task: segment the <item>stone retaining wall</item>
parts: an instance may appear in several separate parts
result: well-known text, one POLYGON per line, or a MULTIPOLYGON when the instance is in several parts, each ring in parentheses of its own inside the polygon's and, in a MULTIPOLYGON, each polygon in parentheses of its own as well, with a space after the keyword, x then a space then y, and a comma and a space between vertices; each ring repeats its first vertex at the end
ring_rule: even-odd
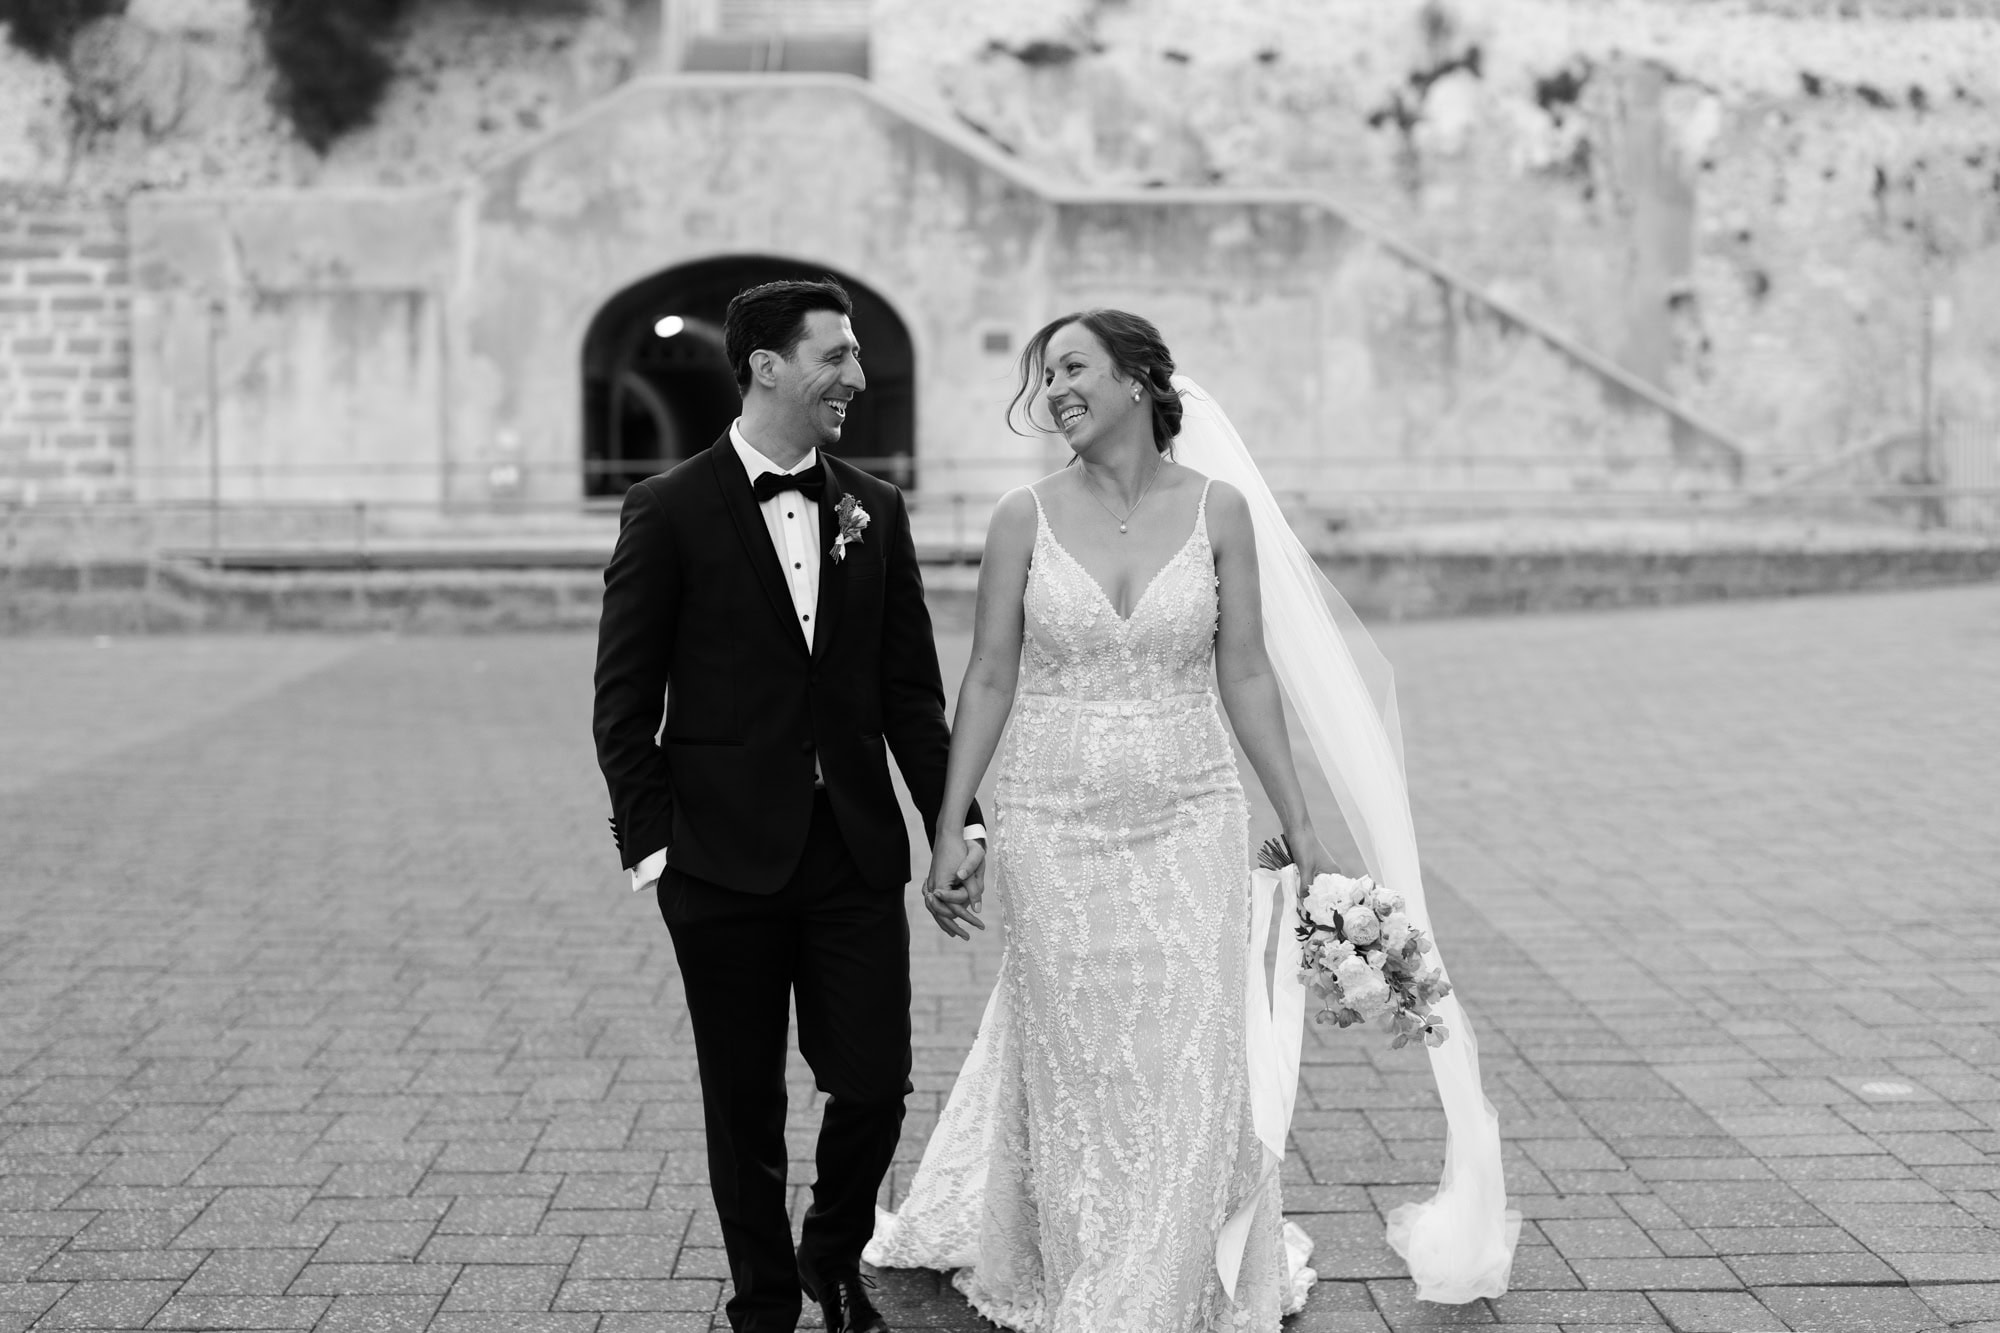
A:
MULTIPOLYGON (((597 569, 316 571, 277 573, 214 572, 187 562, 116 560, 0 566, 0 635, 34 633, 129 634, 192 631, 357 631, 462 632, 589 629, 598 619, 603 576, 597 569)), ((1348 552, 1320 557, 1322 566, 1359 613, 1372 622, 1468 615, 1572 611, 1748 598, 1908 589, 2000 580, 2000 542, 1986 544, 1777 551, 1749 549, 1348 552)), ((976 571, 963 565, 927 568, 928 602, 939 631, 966 631, 972 623, 976 571)))
POLYGON ((131 495, 132 413, 129 271, 123 203, 80 198, 49 190, 0 186, 0 502, 120 498, 131 495))

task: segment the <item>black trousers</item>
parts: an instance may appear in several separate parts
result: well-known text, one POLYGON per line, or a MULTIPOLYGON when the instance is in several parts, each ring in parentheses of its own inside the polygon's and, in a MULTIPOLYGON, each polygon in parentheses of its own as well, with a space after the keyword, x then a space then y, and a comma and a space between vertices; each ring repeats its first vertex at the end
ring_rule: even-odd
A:
POLYGON ((815 1293, 821 1279, 854 1269, 873 1229, 876 1194, 895 1153, 911 1083, 909 929, 900 893, 865 884, 849 856, 822 790, 800 866, 782 890, 769 896, 738 893, 668 870, 658 886, 660 908, 673 940, 688 1003, 702 1084, 710 1181, 735 1290, 725 1307, 735 1333, 793 1333, 801 1310, 801 1281, 815 1293), (817 1178, 795 1253, 787 1204, 786 1091, 784 1081, 791 1003, 796 998, 800 1049, 827 1101, 816 1151, 817 1178))

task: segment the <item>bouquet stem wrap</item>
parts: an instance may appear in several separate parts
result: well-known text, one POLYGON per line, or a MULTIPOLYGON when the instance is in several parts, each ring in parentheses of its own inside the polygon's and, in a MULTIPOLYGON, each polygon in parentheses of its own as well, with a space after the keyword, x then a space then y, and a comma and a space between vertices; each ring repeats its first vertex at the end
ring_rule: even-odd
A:
MULTIPOLYGON (((1363 626, 1296 537, 1241 439, 1219 406, 1189 378, 1175 376, 1185 413, 1174 453, 1180 462, 1237 488, 1248 502, 1256 535, 1266 649, 1290 707, 1336 797, 1371 875, 1404 900, 1411 920, 1437 942, 1427 908, 1408 798, 1392 672, 1363 626)), ((1420 1300, 1457 1304, 1505 1293, 1520 1222, 1519 1213, 1506 1208, 1497 1115, 1483 1093, 1475 1037, 1454 991, 1435 1006, 1450 1035, 1442 1044, 1427 1050, 1448 1124, 1444 1168, 1438 1190, 1429 1200, 1400 1206, 1389 1216, 1387 1239, 1409 1266, 1420 1300)), ((1305 993, 1280 989, 1261 1010, 1269 1042, 1290 1031, 1291 1086, 1294 1090, 1305 993), (1297 1018, 1279 1015, 1279 1006, 1297 1006, 1297 1018)), ((1266 936, 1253 932, 1248 1034, 1256 1044, 1266 936)), ((1275 1081, 1265 1093, 1256 1092, 1259 1063, 1252 1063, 1253 1109, 1270 1097, 1285 1121, 1275 1151, 1282 1157, 1294 1099, 1275 1081)), ((1232 1291, 1241 1238, 1231 1260, 1218 1243, 1218 1271, 1232 1291)), ((1252 1061, 1277 1060, 1275 1051, 1252 1061)))

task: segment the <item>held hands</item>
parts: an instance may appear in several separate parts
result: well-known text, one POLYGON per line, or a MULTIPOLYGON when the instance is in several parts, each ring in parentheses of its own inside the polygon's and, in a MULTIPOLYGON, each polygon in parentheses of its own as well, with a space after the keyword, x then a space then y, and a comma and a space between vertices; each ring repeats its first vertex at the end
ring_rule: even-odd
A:
POLYGON ((958 938, 970 940, 969 934, 960 922, 968 922, 975 928, 983 930, 984 926, 977 913, 983 894, 984 843, 968 843, 956 830, 939 829, 934 846, 932 864, 922 889, 924 904, 942 931, 958 938))

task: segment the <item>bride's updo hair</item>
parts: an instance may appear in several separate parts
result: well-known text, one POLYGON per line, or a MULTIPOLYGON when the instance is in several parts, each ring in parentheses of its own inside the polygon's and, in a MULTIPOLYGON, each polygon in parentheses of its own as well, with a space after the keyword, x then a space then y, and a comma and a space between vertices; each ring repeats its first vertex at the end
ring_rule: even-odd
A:
POLYGON ((1080 323, 1098 338, 1118 371, 1138 384, 1150 396, 1154 444, 1161 453, 1170 455, 1172 442, 1181 430, 1183 403, 1171 383, 1175 362, 1158 329, 1146 318, 1117 309, 1097 308, 1064 315, 1043 326, 1023 349, 1019 365, 1020 383, 1007 411, 1008 425, 1018 434, 1027 434, 1015 424, 1017 411, 1033 431, 1055 433, 1054 422, 1044 425, 1033 415, 1046 364, 1047 347, 1056 333, 1072 323, 1080 323))

